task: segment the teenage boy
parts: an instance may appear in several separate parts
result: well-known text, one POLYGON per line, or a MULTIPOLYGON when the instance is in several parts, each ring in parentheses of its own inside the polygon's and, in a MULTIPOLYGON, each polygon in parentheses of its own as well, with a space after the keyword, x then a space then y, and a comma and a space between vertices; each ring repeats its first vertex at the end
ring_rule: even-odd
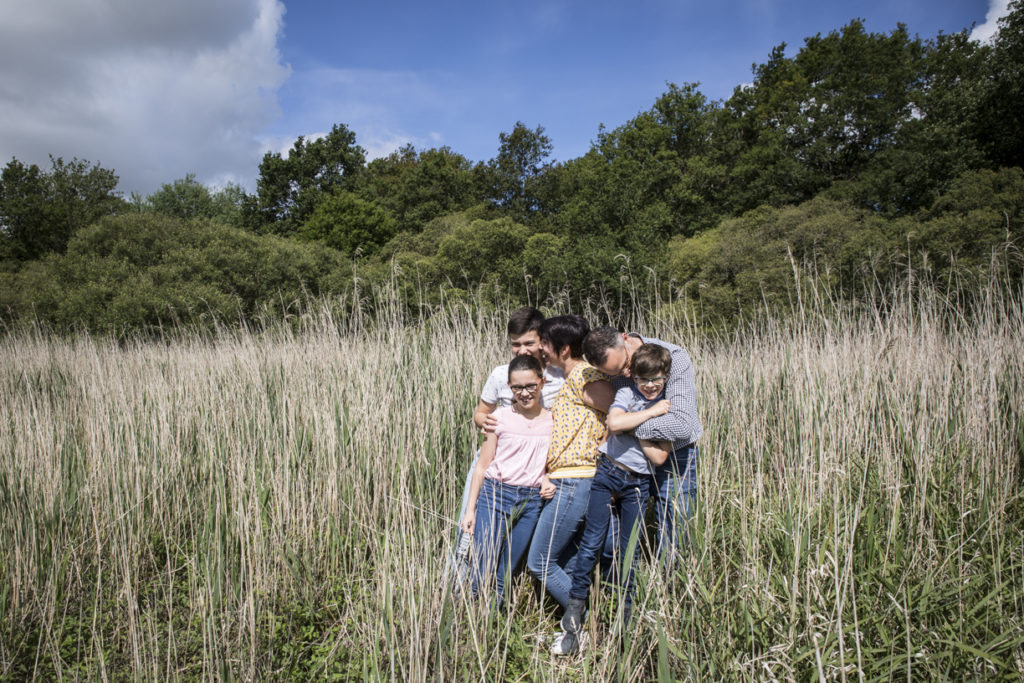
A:
POLYGON ((671 443, 637 439, 631 431, 647 420, 667 414, 670 403, 664 399, 664 389, 671 365, 671 356, 666 348, 652 344, 642 345, 632 356, 630 368, 635 384, 621 387, 617 392, 608 413, 606 421, 610 436, 599 448, 602 455, 593 478, 585 519, 585 527, 573 570, 568 602, 561 623, 564 633, 551 648, 554 654, 567 655, 578 651, 585 640, 582 630, 583 617, 591 583, 591 574, 604 548, 612 514, 619 517, 618 557, 626 577, 623 586, 623 626, 629 625, 632 609, 632 583, 644 513, 647 504, 653 467, 664 463, 671 448, 671 443))
MULTIPOLYGON (((540 311, 531 307, 525 307, 512 312, 507 325, 507 334, 513 357, 523 355, 532 355, 544 364, 541 348, 540 331, 545 319, 540 311)), ((511 405, 513 397, 507 381, 509 365, 507 363, 496 367, 488 377, 473 416, 474 424, 483 431, 494 419, 488 420, 497 408, 511 405)), ((564 383, 564 374, 559 368, 549 365, 544 368, 544 385, 541 400, 543 406, 550 409, 558 392, 564 383)))
POLYGON ((697 490, 696 472, 698 455, 696 443, 703 431, 698 411, 697 394, 693 364, 687 352, 679 346, 633 333, 624 334, 607 325, 592 330, 584 342, 584 355, 597 369, 614 378, 613 384, 617 389, 629 383, 631 357, 643 344, 654 344, 669 350, 671 366, 664 389, 664 398, 669 401, 668 413, 649 419, 634 429, 636 438, 651 441, 668 441, 672 443, 671 452, 665 462, 656 468, 651 484, 651 497, 656 503, 656 519, 658 530, 658 552, 668 567, 675 558, 685 537, 685 524, 691 513, 697 490))

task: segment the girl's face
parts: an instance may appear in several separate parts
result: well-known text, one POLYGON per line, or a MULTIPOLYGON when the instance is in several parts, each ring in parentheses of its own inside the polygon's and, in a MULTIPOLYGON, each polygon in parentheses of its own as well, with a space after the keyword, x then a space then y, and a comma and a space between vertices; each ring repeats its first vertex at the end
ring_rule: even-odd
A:
POLYGON ((531 370, 518 370, 510 373, 508 385, 513 395, 513 402, 524 409, 533 409, 539 405, 541 392, 544 380, 531 370))

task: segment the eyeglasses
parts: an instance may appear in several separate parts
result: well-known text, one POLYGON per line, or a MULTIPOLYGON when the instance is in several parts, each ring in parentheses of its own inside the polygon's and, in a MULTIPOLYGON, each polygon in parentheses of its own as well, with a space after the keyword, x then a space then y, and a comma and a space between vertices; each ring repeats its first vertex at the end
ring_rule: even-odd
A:
POLYGON ((536 392, 539 388, 539 384, 535 383, 524 385, 509 385, 509 389, 515 394, 525 393, 528 394, 532 394, 536 392))
POLYGON ((666 376, 654 377, 638 377, 635 378, 637 385, 648 385, 656 387, 663 386, 666 382, 667 378, 666 376))

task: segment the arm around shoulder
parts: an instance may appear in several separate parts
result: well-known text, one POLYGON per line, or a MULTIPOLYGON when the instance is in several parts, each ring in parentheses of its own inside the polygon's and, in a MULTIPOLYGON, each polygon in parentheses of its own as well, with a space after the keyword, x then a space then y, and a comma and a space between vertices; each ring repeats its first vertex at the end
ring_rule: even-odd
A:
POLYGON ((493 404, 480 400, 477 405, 474 411, 473 418, 474 423, 478 429, 485 430, 489 421, 488 418, 492 418, 492 415, 496 408, 496 404, 493 404))

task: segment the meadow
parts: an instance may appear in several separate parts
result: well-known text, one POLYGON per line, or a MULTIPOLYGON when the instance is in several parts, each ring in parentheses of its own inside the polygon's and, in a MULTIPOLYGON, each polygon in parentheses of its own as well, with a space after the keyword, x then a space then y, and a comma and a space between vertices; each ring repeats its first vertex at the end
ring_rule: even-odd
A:
MULTIPOLYGON (((594 645, 574 658, 554 659, 537 640, 556 629, 555 608, 524 575, 516 582, 509 612, 495 613, 452 592, 445 580, 463 479, 478 439, 469 418, 487 374, 508 355, 502 334, 509 309, 442 302, 420 321, 407 320, 385 293, 361 307, 314 306, 290 321, 255 332, 233 328, 154 341, 51 335, 40 329, 9 330, 0 341, 0 680, 809 680, 1019 679, 1024 673, 1024 302, 1020 287, 994 284, 969 297, 909 279, 869 306, 803 292, 786 315, 765 313, 727 332, 703 333, 678 304, 651 302, 634 307, 630 326, 686 347, 694 359, 705 434, 700 445, 699 496, 685 558, 669 572, 641 564, 635 625, 625 634, 610 623, 611 600, 598 593, 590 621, 594 645)), ((608 311, 597 305, 586 313, 594 325, 605 322, 608 311)))

